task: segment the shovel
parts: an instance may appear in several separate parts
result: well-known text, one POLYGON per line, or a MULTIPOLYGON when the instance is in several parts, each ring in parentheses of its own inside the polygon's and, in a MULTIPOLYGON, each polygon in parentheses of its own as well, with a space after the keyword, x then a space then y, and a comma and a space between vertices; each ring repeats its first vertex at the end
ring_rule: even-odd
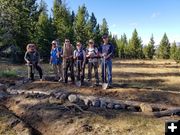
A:
POLYGON ((104 81, 103 79, 104 82, 102 84, 102 89, 105 90, 108 88, 108 83, 105 82, 106 78, 105 80, 106 75, 106 71, 105 62, 105 57, 103 57, 104 64, 103 62, 104 66, 103 64, 104 68, 104 81))
MULTIPOLYGON (((34 71, 34 65, 29 63, 29 64, 28 63, 24 65, 32 67, 32 74, 34 74, 36 72, 34 71)), ((29 67, 28 67, 29 68, 29 67)), ((29 69, 28 69, 29 70, 29 69)))
POLYGON ((76 86, 81 87, 81 80, 82 79, 78 80, 79 77, 78 76, 78 70, 79 70, 80 70, 80 78, 81 78, 81 65, 81 61, 79 61, 77 58, 77 63, 76 67, 77 77, 75 78, 77 78, 75 82, 76 86), (80 69, 78 67, 78 62, 80 62, 80 64, 79 65, 80 69))

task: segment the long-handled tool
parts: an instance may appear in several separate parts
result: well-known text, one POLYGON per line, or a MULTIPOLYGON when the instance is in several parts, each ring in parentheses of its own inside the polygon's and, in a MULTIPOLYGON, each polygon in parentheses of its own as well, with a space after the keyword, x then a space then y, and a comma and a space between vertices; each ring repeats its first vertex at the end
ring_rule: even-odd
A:
MULTIPOLYGON (((29 68, 33 68, 31 69, 32 70, 32 73, 34 77, 34 73, 36 72, 34 71, 34 65, 29 63, 25 64, 26 66, 28 66, 28 70, 29 70, 29 68)), ((29 72, 29 71, 28 71, 29 72)))
POLYGON ((103 62, 104 66, 103 64, 104 68, 104 71, 103 69, 104 73, 103 81, 102 85, 102 89, 105 90, 108 88, 108 83, 106 83, 106 65, 105 61, 106 63, 105 59, 105 55, 103 58, 103 62))
POLYGON ((77 72, 75 84, 77 85, 75 86, 81 87, 81 60, 77 60, 79 59, 77 57, 76 68, 76 72, 77 72), (79 68, 78 69, 78 67, 79 67, 79 68))

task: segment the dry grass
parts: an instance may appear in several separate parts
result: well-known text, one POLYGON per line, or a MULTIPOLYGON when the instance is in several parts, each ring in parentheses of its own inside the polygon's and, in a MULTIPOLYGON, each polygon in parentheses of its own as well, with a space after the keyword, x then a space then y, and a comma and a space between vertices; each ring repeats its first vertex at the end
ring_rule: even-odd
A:
POLYGON ((180 65, 177 65, 174 61, 168 60, 160 60, 156 61, 144 60, 115 60, 113 70, 114 81, 121 84, 126 83, 132 87, 145 88, 161 89, 163 90, 180 91, 180 65))

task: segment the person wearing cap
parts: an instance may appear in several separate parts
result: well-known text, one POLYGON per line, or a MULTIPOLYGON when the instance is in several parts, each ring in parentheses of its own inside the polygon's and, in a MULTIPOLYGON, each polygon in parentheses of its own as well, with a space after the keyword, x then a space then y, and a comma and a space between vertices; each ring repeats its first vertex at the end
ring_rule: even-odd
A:
POLYGON ((94 42, 91 38, 88 43, 88 46, 86 50, 86 57, 88 61, 88 81, 91 82, 92 82, 92 70, 94 67, 94 72, 96 81, 95 85, 97 86, 99 85, 99 81, 98 68, 98 59, 99 53, 98 55, 98 50, 95 46, 94 48, 94 42))
POLYGON ((74 72, 73 57, 73 49, 74 51, 72 44, 71 44, 69 39, 65 39, 65 42, 63 46, 63 56, 62 54, 63 60, 63 74, 64 78, 63 78, 65 83, 68 83, 68 70, 70 70, 70 74, 72 83, 74 83, 74 72))
POLYGON ((99 51, 100 55, 102 58, 101 68, 102 70, 102 82, 104 83, 108 83, 108 86, 109 88, 112 87, 112 59, 114 52, 114 46, 110 43, 109 42, 108 34, 104 34, 102 37, 103 41, 103 44, 99 47, 99 51), (106 75, 106 69, 107 71, 107 78, 106 75), (103 68, 105 67, 105 69, 103 68), (108 77, 108 81, 107 79, 108 77), (104 65, 105 63, 105 66, 104 65), (105 74, 104 72, 105 71, 105 74))
POLYGON ((75 65, 77 74, 77 80, 80 81, 82 82, 80 83, 84 83, 85 66, 86 58, 86 52, 83 50, 81 42, 77 42, 76 45, 76 50, 74 50, 73 57, 75 61, 75 65))
POLYGON ((32 81, 34 81, 34 75, 33 68, 34 68, 39 72, 40 80, 41 82, 42 80, 43 75, 42 70, 39 64, 40 60, 40 56, 39 53, 36 48, 35 44, 31 44, 33 43, 29 44, 28 44, 26 48, 27 51, 26 52, 24 58, 27 63, 28 67, 28 78, 32 81))
POLYGON ((62 51, 61 47, 58 47, 57 42, 58 41, 54 40, 53 39, 52 44, 50 55, 50 64, 52 64, 55 76, 56 76, 55 79, 56 80, 62 81, 63 76, 62 75, 62 59, 61 54, 62 56, 62 51))

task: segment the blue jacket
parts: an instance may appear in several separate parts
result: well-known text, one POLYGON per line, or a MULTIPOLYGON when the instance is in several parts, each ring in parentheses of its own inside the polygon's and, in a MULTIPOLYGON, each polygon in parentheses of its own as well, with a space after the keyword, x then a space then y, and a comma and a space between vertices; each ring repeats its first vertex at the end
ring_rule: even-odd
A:
POLYGON ((62 50, 59 46, 58 48, 53 48, 55 49, 51 50, 50 54, 52 59, 51 63, 52 61, 52 64, 61 64, 62 63, 62 59, 60 55, 59 58, 57 54, 58 54, 59 51, 62 55, 62 50))
POLYGON ((111 56, 107 59, 105 60, 111 60, 114 54, 114 46, 110 43, 109 43, 105 45, 102 44, 101 46, 100 44, 99 51, 101 54, 105 54, 106 56, 109 55, 111 56))

